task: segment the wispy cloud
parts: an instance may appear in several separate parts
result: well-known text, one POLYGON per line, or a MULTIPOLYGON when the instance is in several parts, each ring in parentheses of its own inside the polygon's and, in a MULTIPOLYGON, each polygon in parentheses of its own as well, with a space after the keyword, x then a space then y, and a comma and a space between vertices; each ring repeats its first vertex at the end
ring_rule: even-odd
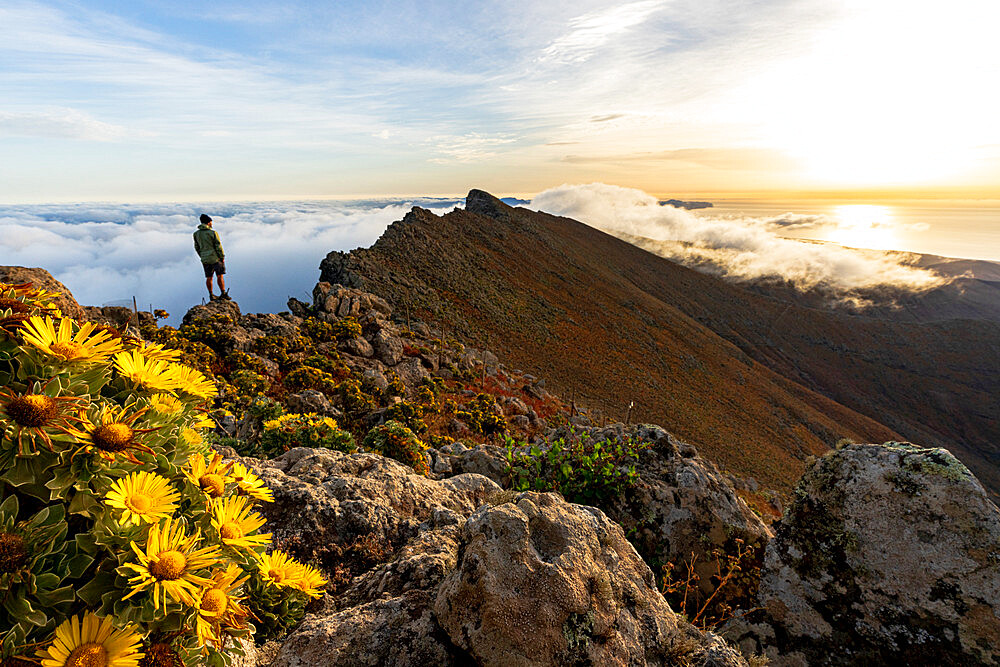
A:
POLYGON ((465 163, 482 160, 495 156, 498 148, 516 142, 518 138, 510 135, 496 135, 482 134, 473 132, 462 136, 438 136, 432 137, 427 141, 440 156, 428 159, 431 163, 445 164, 453 162, 460 162, 465 163))
POLYGON ((941 284, 943 280, 931 272, 905 264, 906 254, 854 250, 837 245, 797 241, 783 236, 791 226, 815 229, 837 226, 836 220, 819 216, 799 216, 788 214, 774 218, 731 217, 719 218, 699 216, 682 209, 659 205, 657 199, 641 191, 599 183, 585 185, 565 185, 542 192, 531 200, 531 208, 574 218, 610 233, 626 237, 647 249, 670 259, 737 280, 778 279, 789 282, 802 289, 821 288, 845 295, 858 290, 884 285, 922 291, 941 284))
POLYGON ((639 0, 639 1, 586 13, 569 21, 569 31, 559 37, 542 51, 539 60, 560 63, 582 62, 588 60, 603 46, 616 37, 622 35, 632 28, 642 23, 655 13, 665 8, 668 4, 662 0, 639 0))
POLYGON ((0 135, 57 138, 108 142, 121 140, 130 136, 151 136, 150 132, 134 132, 123 126, 100 121, 74 109, 54 110, 23 113, 0 112, 0 135))

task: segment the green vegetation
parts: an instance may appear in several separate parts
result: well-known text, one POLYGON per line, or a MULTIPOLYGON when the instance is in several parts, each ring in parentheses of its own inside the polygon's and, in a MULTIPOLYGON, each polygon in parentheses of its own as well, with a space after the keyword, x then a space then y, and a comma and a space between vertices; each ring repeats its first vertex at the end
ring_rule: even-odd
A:
POLYGON ((396 460, 412 468, 417 472, 424 475, 430 474, 423 452, 427 449, 413 431, 397 421, 389 421, 371 429, 363 440, 363 447, 382 455, 396 460))
POLYGON ((549 443, 546 449, 507 438, 507 459, 511 469, 512 487, 517 490, 558 491, 570 502, 608 508, 638 481, 639 475, 636 468, 640 451, 650 445, 630 440, 593 440, 588 434, 581 437, 572 432, 569 439, 560 438, 549 443))
POLYGON ((357 448, 354 438, 349 432, 342 430, 334 419, 313 414, 297 414, 293 413, 280 416, 275 419, 263 422, 264 431, 261 437, 260 447, 263 457, 272 458, 296 447, 305 447, 330 449, 348 453, 354 452, 357 448))

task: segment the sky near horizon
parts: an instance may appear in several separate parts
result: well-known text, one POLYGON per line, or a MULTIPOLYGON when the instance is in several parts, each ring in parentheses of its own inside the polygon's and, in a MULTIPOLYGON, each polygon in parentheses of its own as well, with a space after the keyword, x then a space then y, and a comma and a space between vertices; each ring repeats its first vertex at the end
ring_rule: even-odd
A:
POLYGON ((0 8, 0 202, 229 200, 391 194, 463 194, 473 186, 505 194, 533 194, 566 183, 601 182, 642 189, 655 194, 888 192, 898 196, 1000 197, 1000 51, 994 42, 1000 4, 976 0, 743 0, 637 0, 630 2, 309 2, 7 1, 0 8))

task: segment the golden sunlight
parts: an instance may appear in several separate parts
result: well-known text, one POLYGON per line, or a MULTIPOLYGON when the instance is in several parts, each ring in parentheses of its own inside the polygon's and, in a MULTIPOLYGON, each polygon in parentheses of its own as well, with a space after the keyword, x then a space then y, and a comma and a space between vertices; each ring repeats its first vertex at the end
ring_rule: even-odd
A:
POLYGON ((890 250, 895 248, 899 241, 894 233, 892 213, 890 207, 874 205, 841 205, 833 208, 836 226, 827 236, 826 240, 848 247, 890 250))

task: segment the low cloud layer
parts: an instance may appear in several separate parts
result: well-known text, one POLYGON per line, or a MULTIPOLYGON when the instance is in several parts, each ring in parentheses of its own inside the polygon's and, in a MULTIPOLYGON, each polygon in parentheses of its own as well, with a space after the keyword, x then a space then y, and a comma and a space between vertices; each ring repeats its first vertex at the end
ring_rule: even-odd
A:
POLYGON ((930 272, 904 264, 905 254, 855 250, 834 244, 806 242, 783 237, 793 229, 819 233, 836 228, 837 221, 825 216, 788 214, 772 218, 732 217, 707 217, 668 206, 660 206, 657 199, 639 190, 598 183, 583 185, 565 185, 542 192, 531 201, 531 208, 576 219, 612 234, 649 239, 657 243, 642 242, 643 247, 670 259, 717 273, 733 280, 784 279, 801 289, 822 288, 845 294, 855 290, 886 286, 917 290, 928 289, 943 282, 941 278, 930 272))
POLYGON ((296 202, 144 205, 140 206, 96 204, 0 207, 0 245, 3 264, 45 268, 68 287, 83 305, 131 305, 133 295, 142 308, 163 308, 172 314, 170 322, 176 324, 187 309, 207 297, 200 263, 194 251, 192 237, 200 212, 211 214, 226 251, 227 285, 245 312, 274 312, 285 310, 289 295, 308 301, 318 276, 318 265, 327 252, 371 245, 392 222, 400 219, 416 204, 441 214, 461 204, 463 200, 413 199, 340 202, 296 202))

